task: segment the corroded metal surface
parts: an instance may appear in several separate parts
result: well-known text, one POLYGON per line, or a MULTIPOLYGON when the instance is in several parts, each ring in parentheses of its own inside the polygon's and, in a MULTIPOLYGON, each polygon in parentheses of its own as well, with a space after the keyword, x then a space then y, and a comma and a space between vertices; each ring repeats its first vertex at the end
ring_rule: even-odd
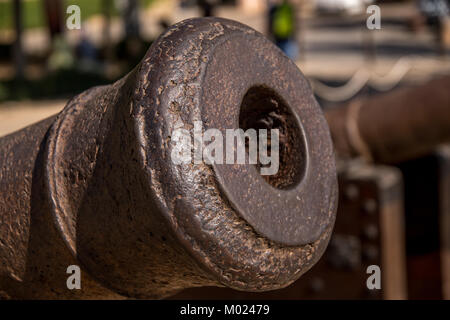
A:
POLYGON ((391 166, 370 165, 358 160, 350 160, 352 162, 338 165, 339 203, 335 225, 329 245, 320 261, 307 273, 287 288, 268 292, 241 292, 227 288, 207 287, 187 289, 169 298, 179 300, 193 299, 258 300, 273 299, 277 300, 370 299, 407 299, 405 239, 403 201, 404 201, 402 173, 396 168, 391 166), (367 287, 368 274, 366 269, 371 265, 380 265, 381 279, 381 290, 372 290, 367 287))
POLYGON ((326 114, 338 155, 343 157, 362 156, 369 160, 382 163, 396 163, 424 155, 430 152, 440 144, 450 142, 450 76, 445 76, 433 80, 423 86, 400 89, 374 98, 351 101, 348 105, 330 110, 326 114))
POLYGON ((0 289, 13 298, 117 298, 124 296, 143 298, 159 298, 168 296, 184 288, 209 285, 224 286, 247 291, 264 291, 288 286, 318 261, 328 242, 334 224, 337 195, 337 185, 333 151, 327 124, 304 77, 294 64, 262 35, 243 25, 226 19, 206 18, 188 20, 172 26, 153 44, 140 64, 124 78, 109 86, 93 88, 72 99, 60 114, 13 134, 0 139, 0 259, 0 289), (201 164, 175 165, 171 160, 171 135, 180 123, 189 130, 195 121, 201 121, 204 131, 208 128, 228 129, 257 127, 258 118, 280 130, 280 172, 274 176, 263 178, 253 165, 201 164), (73 264, 80 265, 83 277, 81 290, 67 290, 66 285, 66 267, 73 264))

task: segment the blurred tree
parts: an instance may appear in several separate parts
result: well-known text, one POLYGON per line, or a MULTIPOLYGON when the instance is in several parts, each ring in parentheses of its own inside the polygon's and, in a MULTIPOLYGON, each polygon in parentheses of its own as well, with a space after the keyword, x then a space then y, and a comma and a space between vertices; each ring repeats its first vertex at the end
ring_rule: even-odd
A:
POLYGON ((52 42, 54 38, 63 32, 63 19, 62 12, 63 14, 62 4, 62 0, 43 0, 44 8, 45 15, 47 20, 48 28, 52 42))
POLYGON ((13 50, 13 56, 15 64, 16 72, 16 79, 22 80, 24 76, 24 69, 25 61, 23 52, 22 41, 23 22, 22 19, 22 4, 20 0, 14 0, 14 4, 13 8, 14 14, 15 40, 13 50))
POLYGON ((104 21, 102 33, 103 35, 103 43, 104 57, 107 62, 113 60, 113 50, 111 40, 111 17, 113 13, 114 7, 113 0, 102 0, 101 4, 104 17, 104 21))

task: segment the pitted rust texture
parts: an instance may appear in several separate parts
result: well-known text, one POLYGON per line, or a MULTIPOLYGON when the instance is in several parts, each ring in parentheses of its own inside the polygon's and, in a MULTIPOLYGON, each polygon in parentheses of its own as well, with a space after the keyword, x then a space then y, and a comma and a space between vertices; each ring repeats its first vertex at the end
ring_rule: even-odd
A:
POLYGON ((440 144, 450 142, 450 76, 448 75, 433 80, 419 87, 400 89, 374 98, 351 101, 348 105, 332 109, 325 114, 329 123, 337 153, 340 157, 347 157, 362 156, 366 159, 381 163, 396 163, 424 155, 432 151, 440 144))
MULTIPOLYGON (((297 67, 264 37, 252 29, 236 22, 215 18, 186 20, 173 26, 153 44, 140 64, 128 75, 112 85, 93 88, 74 98, 59 115, 0 139, 1 158, 0 216, 2 220, 0 239, 0 288, 13 298, 117 298, 124 296, 143 298, 162 298, 188 287, 215 285, 250 291, 265 291, 287 286, 312 267, 322 254, 328 242, 334 222, 337 197, 337 184, 332 146, 326 122, 305 79, 297 67), (201 164, 175 165, 171 160, 173 131, 181 125, 190 131, 195 120, 201 121, 203 128, 239 129, 242 102, 246 93, 253 87, 263 88, 263 97, 272 104, 284 102, 286 110, 281 113, 268 113, 277 126, 283 128, 285 137, 282 147, 297 153, 290 158, 286 152, 282 165, 287 175, 287 185, 273 184, 264 180, 253 165, 201 164), (66 287, 66 267, 72 263, 82 267, 82 289, 70 291, 66 287), (291 164, 294 159, 302 163, 291 164)), ((260 117, 268 121, 266 113, 260 117)))

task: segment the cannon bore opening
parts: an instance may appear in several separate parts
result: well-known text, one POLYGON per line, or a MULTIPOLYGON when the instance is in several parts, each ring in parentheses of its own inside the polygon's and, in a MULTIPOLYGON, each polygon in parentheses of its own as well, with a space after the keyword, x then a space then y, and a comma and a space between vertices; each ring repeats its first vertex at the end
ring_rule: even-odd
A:
MULTIPOLYGON (((267 129, 267 152, 270 158, 271 135, 269 130, 274 129, 279 129, 279 168, 277 173, 273 175, 262 175, 266 182, 278 189, 289 189, 295 187, 303 178, 306 168, 306 148, 303 130, 288 105, 280 95, 272 89, 265 86, 252 86, 246 93, 241 104, 239 119, 239 127, 245 131, 249 129, 267 129)), ((256 165, 259 173, 262 165, 258 156, 258 162, 256 165)), ((248 157, 249 147, 247 139, 245 143, 247 155, 248 157)))

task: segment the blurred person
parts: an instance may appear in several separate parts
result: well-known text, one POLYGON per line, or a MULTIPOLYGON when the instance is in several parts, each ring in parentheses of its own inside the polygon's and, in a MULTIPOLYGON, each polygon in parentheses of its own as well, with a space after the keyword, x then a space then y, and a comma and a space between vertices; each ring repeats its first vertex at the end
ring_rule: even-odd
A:
POLYGON ((50 43, 47 54, 48 54, 46 63, 48 68, 51 70, 64 69, 70 67, 73 63, 73 58, 63 36, 64 31, 64 27, 62 0, 41 0, 42 8, 49 36, 50 36, 50 43))
POLYGON ((140 38, 139 12, 139 4, 138 0, 116 0, 116 6, 121 14, 124 22, 125 34, 125 38, 140 38))
POLYGON ((215 0, 197 0, 197 3, 200 8, 202 12, 202 16, 205 17, 214 16, 214 8, 217 4, 215 0))
POLYGON ((140 38, 139 12, 139 5, 138 0, 127 0, 124 12, 125 30, 127 36, 133 37, 140 38))
POLYGON ((445 35, 450 32, 449 22, 450 18, 450 9, 449 0, 418 0, 418 6, 420 11, 426 20, 426 24, 431 27, 432 30, 435 34, 436 38, 439 42, 440 49, 441 53, 445 53, 446 48, 445 39, 449 35, 445 35))
POLYGON ((47 67, 52 71, 67 69, 73 68, 74 62, 74 55, 64 35, 65 27, 63 3, 62 0, 43 0, 44 14, 46 18, 51 42, 50 45, 50 50, 47 62, 47 67))
POLYGON ((268 5, 268 24, 269 34, 275 43, 287 56, 293 60, 297 59, 299 50, 297 42, 295 38, 295 29, 296 23, 294 7, 290 4, 288 0, 271 0, 268 5))
POLYGON ((80 71, 85 72, 91 73, 96 72, 100 73, 102 70, 102 65, 99 59, 99 51, 92 42, 87 35, 83 28, 81 31, 80 40, 77 45, 75 50, 77 59, 77 67, 80 71))
POLYGON ((139 0, 116 0, 116 5, 119 9, 121 13, 124 23, 124 28, 125 38, 118 44, 119 56, 127 60, 132 64, 137 64, 142 57, 142 53, 145 49, 145 47, 141 35, 139 16, 139 0))

